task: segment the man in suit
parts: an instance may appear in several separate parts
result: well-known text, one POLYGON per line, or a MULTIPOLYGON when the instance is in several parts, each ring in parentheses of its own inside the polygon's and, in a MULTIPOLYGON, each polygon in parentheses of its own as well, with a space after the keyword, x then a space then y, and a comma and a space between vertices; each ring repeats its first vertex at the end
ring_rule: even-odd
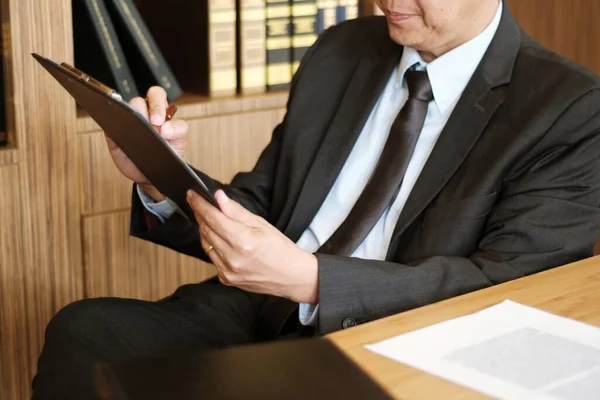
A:
MULTIPOLYGON (((131 226, 132 235, 214 262, 219 279, 180 288, 169 298, 157 303, 120 299, 88 299, 63 308, 49 325, 34 387, 34 397, 85 398, 92 394, 91 366, 95 362, 227 346, 294 334, 297 325, 320 335, 541 271, 590 256, 600 225, 600 82, 595 75, 534 43, 518 26, 505 4, 496 0, 378 0, 385 17, 369 17, 341 24, 323 34, 305 57, 292 83, 286 115, 252 171, 238 174, 228 186, 198 172, 211 188, 215 187, 219 210, 194 193, 188 199, 196 214, 197 226, 182 216, 109 139, 109 149, 119 169, 135 182, 131 226)), ((155 87, 146 98, 133 100, 131 104, 147 116, 180 155, 184 153, 188 131, 183 121, 165 122, 166 95, 155 87)))

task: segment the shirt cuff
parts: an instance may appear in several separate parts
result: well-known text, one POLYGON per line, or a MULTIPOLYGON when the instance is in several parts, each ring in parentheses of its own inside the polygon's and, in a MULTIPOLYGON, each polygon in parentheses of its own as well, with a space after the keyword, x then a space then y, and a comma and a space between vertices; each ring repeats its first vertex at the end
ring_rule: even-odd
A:
POLYGON ((301 324, 305 326, 315 326, 317 320, 319 309, 319 304, 314 304, 300 303, 299 306, 299 319, 301 324))
POLYGON ((168 198, 160 202, 156 202, 149 196, 138 186, 136 185, 137 192, 142 204, 147 211, 154 215, 162 222, 171 217, 178 209, 177 205, 173 201, 168 198))

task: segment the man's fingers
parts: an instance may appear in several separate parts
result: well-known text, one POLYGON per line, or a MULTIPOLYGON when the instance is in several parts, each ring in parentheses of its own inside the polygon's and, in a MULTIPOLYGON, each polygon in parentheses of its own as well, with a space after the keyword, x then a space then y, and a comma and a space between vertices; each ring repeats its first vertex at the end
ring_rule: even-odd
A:
POLYGON ((223 219, 228 219, 220 211, 200 195, 190 189, 187 194, 187 200, 195 215, 199 225, 208 224, 215 229, 215 226, 220 224, 223 219))
POLYGON ((166 111, 168 106, 167 93, 163 88, 155 86, 149 89, 147 95, 147 106, 149 110, 149 115, 151 123, 156 126, 161 126, 165 123, 166 117, 166 111))
POLYGON ((231 246, 234 246, 237 241, 242 240, 241 234, 244 230, 249 228, 244 225, 239 223, 231 219, 225 215, 218 209, 209 203, 206 199, 194 192, 190 191, 187 199, 194 212, 199 225, 205 224, 216 234, 231 246))
POLYGON ((160 134, 165 140, 170 141, 177 141, 185 138, 187 134, 188 128, 187 123, 183 120, 178 119, 176 120, 168 121, 162 125, 160 134))
POLYGON ((145 99, 144 99, 140 97, 135 97, 129 101, 129 105, 134 109, 144 116, 147 120, 149 119, 148 106, 145 99))
MULTIPOLYGON (((192 190, 187 191, 187 201, 197 216, 203 218, 204 213, 210 211, 210 208, 215 208, 210 204, 203 198, 192 190)), ((202 221, 198 221, 199 223, 202 221)))
POLYGON ((226 265, 224 262, 219 250, 203 236, 201 236, 201 245, 203 249, 217 270, 217 274, 221 283, 225 284, 229 282, 227 280, 225 277, 226 265))
POLYGON ((217 201, 221 210, 225 215, 233 220, 248 226, 257 227, 258 225, 258 217, 246 209, 238 203, 230 199, 223 190, 218 190, 215 194, 215 198, 217 201))
POLYGON ((201 224, 199 230, 201 238, 203 242, 203 249, 209 254, 217 250, 218 254, 223 257, 226 254, 231 251, 231 246, 222 238, 212 230, 209 226, 205 224, 201 224), (210 246, 212 246, 212 251, 210 247, 210 246))

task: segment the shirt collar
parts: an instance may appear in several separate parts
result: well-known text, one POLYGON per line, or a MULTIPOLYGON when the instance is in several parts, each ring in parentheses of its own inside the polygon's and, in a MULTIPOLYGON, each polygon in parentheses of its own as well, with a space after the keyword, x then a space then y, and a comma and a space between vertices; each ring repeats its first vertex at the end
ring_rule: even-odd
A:
POLYGON ((495 35, 501 20, 503 4, 500 0, 495 16, 486 29, 473 39, 450 51, 428 64, 423 61, 418 51, 410 47, 404 47, 403 54, 397 71, 397 83, 401 85, 404 81, 404 74, 412 66, 417 63, 426 68, 431 83, 434 96, 434 101, 440 113, 444 114, 457 100, 461 95, 481 61, 495 35))

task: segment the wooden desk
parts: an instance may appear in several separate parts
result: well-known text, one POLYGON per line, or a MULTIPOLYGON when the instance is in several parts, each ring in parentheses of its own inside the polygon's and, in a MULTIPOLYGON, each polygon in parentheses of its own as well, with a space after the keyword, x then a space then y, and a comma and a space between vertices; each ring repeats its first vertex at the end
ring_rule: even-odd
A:
POLYGON ((372 353, 364 348, 364 344, 372 343, 450 319, 475 312, 508 299, 543 310, 598 326, 600 326, 600 256, 479 291, 451 299, 329 335, 328 338, 332 341, 397 399, 432 399, 436 398, 455 399, 487 398, 481 394, 372 353))

